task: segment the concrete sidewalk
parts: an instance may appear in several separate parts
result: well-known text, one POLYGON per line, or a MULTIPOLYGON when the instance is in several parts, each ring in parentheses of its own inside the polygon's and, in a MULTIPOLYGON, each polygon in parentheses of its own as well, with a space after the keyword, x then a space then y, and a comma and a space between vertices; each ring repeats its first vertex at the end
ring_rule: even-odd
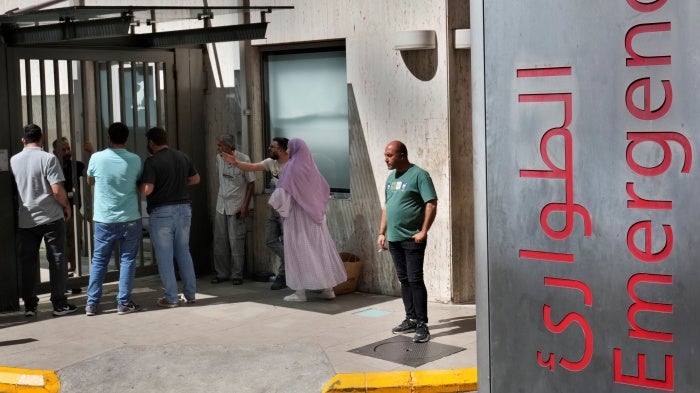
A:
MULTIPOLYGON (((450 382, 448 377, 475 379, 475 374, 466 375, 461 369, 476 368, 475 306, 429 303, 431 341, 465 349, 414 367, 348 351, 394 337, 389 330, 403 319, 403 305, 399 298, 359 293, 343 295, 333 300, 316 299, 311 293, 307 303, 288 303, 281 299, 292 290, 270 291, 269 283, 247 282, 240 286, 233 286, 228 283, 210 284, 208 278, 198 280, 197 303, 172 309, 161 309, 154 304, 161 294, 159 277, 153 276, 136 279, 133 300, 142 306, 142 311, 127 315, 116 315, 116 282, 105 285, 101 314, 91 317, 84 316, 85 295, 73 295, 70 300, 80 307, 75 314, 54 318, 47 297, 42 297, 37 318, 25 318, 22 313, 0 314, 0 379, 0 392, 23 375, 36 383, 35 373, 51 383, 51 370, 56 372, 62 392, 244 392, 318 392, 355 381, 379 381, 387 385, 395 375, 401 386, 414 386, 420 379, 431 385, 450 382)), ((48 384, 44 390, 13 390, 18 391, 54 391, 48 384)))

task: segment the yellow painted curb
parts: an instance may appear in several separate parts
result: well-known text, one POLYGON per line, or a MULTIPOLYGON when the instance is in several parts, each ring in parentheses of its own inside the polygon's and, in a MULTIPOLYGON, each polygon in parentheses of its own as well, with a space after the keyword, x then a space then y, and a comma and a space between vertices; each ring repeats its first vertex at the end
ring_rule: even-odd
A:
POLYGON ((60 389, 60 382, 56 372, 49 370, 37 370, 17 368, 0 367, 0 392, 5 393, 58 393, 60 389))
POLYGON ((476 368, 464 368, 462 369, 410 371, 363 373, 352 373, 336 374, 324 387, 321 393, 390 393, 409 392, 432 393, 467 392, 478 390, 476 368))

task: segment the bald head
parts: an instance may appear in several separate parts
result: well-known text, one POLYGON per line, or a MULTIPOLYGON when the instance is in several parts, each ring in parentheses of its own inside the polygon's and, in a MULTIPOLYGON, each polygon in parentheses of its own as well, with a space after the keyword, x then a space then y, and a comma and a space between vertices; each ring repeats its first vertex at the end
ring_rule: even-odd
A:
POLYGON ((400 172, 405 171, 410 168, 411 164, 408 159, 407 149, 404 143, 397 141, 391 141, 385 148, 385 163, 387 164, 387 168, 391 170, 394 169, 400 172))

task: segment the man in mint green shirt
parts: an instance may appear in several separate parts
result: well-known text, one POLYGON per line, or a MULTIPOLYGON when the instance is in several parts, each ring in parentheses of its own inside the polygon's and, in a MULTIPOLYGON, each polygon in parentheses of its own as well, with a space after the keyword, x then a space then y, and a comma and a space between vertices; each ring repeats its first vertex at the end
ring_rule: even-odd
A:
POLYGON ((380 228, 377 243, 379 247, 390 251, 401 286, 401 290, 406 316, 404 321, 391 331, 395 334, 415 332, 413 341, 417 343, 427 342, 430 338, 427 310, 427 293, 423 276, 424 255, 427 241, 427 234, 434 220, 437 210, 437 195, 431 178, 428 172, 409 162, 406 146, 401 141, 392 141, 385 148, 385 159, 388 169, 394 170, 388 177, 385 187, 385 206, 382 212, 380 228))
POLYGON ((125 149, 125 145, 130 131, 125 124, 117 122, 110 125, 108 130, 110 147, 92 155, 88 167, 88 183, 94 186, 94 199, 93 220, 95 224, 94 237, 94 250, 87 293, 86 316, 92 316, 98 314, 103 284, 115 243, 119 243, 120 260, 119 289, 117 297, 117 311, 120 315, 136 311, 140 308, 131 299, 131 295, 135 273, 137 255, 142 235, 141 215, 139 211, 139 199, 137 191, 137 182, 141 175, 141 158, 125 149))

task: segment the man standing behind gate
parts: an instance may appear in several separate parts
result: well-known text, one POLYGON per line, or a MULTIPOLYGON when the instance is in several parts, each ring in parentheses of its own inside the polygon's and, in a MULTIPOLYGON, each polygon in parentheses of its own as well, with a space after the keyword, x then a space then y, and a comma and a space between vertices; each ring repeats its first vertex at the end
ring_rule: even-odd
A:
POLYGON ((189 246, 192 211, 188 186, 198 184, 200 177, 189 157, 180 151, 169 148, 166 131, 159 127, 152 127, 146 134, 148 150, 152 155, 145 160, 141 179, 140 192, 147 197, 147 210, 149 214, 150 237, 155 251, 159 272, 166 296, 157 300, 157 306, 171 308, 179 306, 178 286, 174 268, 174 258, 177 262, 183 285, 182 291, 188 304, 195 302, 196 286, 196 278, 189 246))
POLYGON ((136 268, 136 259, 142 235, 141 215, 139 211, 139 198, 137 192, 137 183, 141 174, 141 160, 139 156, 126 150, 125 146, 129 133, 128 127, 124 123, 117 122, 110 125, 108 129, 109 141, 109 148, 93 154, 89 162, 87 173, 87 182, 94 186, 94 207, 93 211, 94 231, 94 250, 87 293, 86 316, 92 316, 98 314, 103 284, 114 246, 118 241, 120 258, 119 289, 117 297, 117 310, 120 315, 138 311, 140 307, 131 300, 132 287, 136 268))
MULTIPOLYGON (((243 283, 242 276, 245 257, 246 218, 248 214, 249 203, 253 193, 255 176, 252 172, 247 172, 224 161, 220 154, 217 154, 216 159, 219 187, 216 205, 216 212, 214 228, 214 264, 216 276, 211 282, 215 284, 231 280, 233 285, 239 285, 243 283)), ((236 149, 234 135, 224 134, 217 137, 217 151, 232 154, 236 149)), ((237 150, 236 157, 240 162, 250 162, 249 157, 237 150)))
MULTIPOLYGON (((65 180, 64 185, 70 205, 76 207, 75 213, 71 220, 67 220, 67 236, 66 257, 69 277, 73 276, 77 266, 76 261, 79 261, 80 250, 76 254, 75 244, 81 245, 82 237, 80 211, 81 207, 80 178, 84 176, 85 164, 81 161, 72 159, 72 153, 69 140, 65 136, 55 140, 52 142, 54 153, 58 158, 61 165, 65 180), (73 182, 73 163, 75 165, 77 180, 73 182), (76 227, 73 222, 78 222, 76 227)), ((96 152, 91 142, 86 141, 84 145, 85 153, 92 154, 96 152)), ((79 288, 75 288, 73 293, 81 291, 79 288)))
POLYGON ((402 142, 393 141, 386 146, 384 155, 388 169, 395 170, 388 177, 385 187, 385 207, 382 212, 380 227, 377 243, 381 249, 389 249, 396 269, 397 276, 401 284, 401 292, 406 314, 405 320, 391 331, 395 334, 415 332, 413 341, 418 343, 427 342, 430 338, 427 309, 427 292, 424 282, 424 256, 427 240, 427 234, 434 220, 437 209, 437 196, 430 175, 424 170, 409 162, 406 146, 402 142))

